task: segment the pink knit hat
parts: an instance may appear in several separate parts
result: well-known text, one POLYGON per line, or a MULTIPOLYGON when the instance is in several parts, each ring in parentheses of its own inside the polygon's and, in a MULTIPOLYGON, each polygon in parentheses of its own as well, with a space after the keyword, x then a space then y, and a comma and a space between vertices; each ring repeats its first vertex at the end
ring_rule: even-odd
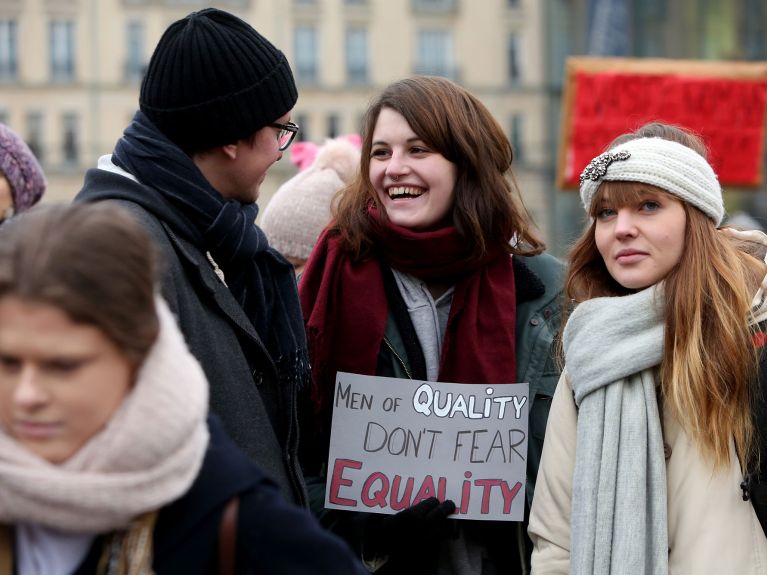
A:
POLYGON ((359 169, 360 155, 359 145, 356 141, 345 136, 334 139, 330 139, 316 149, 316 156, 312 158, 310 165, 282 184, 267 204, 265 208, 259 225, 267 235, 270 245, 287 257, 299 260, 307 260, 320 234, 330 220, 330 208, 333 195, 350 182, 359 169))
POLYGON ((0 123, 0 174, 5 176, 11 188, 14 211, 18 213, 31 207, 39 201, 45 191, 47 184, 43 171, 38 161, 26 143, 13 131, 7 126, 0 123))

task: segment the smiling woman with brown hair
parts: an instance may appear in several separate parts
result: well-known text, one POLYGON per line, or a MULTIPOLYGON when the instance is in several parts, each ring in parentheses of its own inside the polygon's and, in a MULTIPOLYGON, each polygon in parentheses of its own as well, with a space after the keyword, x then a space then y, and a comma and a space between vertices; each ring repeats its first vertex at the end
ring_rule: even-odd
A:
MULTIPOLYGON (((531 499, 549 404, 559 372, 553 358, 552 343, 559 327, 559 300, 563 270, 560 262, 546 254, 513 179, 511 144, 485 105, 465 89, 445 78, 419 76, 398 81, 388 86, 369 108, 364 123, 360 172, 356 180, 341 192, 334 220, 316 245, 299 284, 313 368, 312 417, 303 436, 317 441, 313 449, 305 448, 307 475, 320 475, 327 456, 333 385, 338 371, 381 376, 456 383, 490 384, 530 382, 530 436, 526 493, 531 499)), ((445 520, 454 508, 453 502, 433 499, 388 517, 322 510, 323 521, 355 544, 369 564, 381 573, 435 573, 472 574, 525 572, 529 556, 529 542, 520 523, 445 520)))

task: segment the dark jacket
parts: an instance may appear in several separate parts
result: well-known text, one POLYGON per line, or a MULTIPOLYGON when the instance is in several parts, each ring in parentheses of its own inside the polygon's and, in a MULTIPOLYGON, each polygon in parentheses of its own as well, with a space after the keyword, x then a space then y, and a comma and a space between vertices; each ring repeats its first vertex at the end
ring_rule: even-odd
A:
MULTIPOLYGON (((365 570, 343 541, 323 529, 308 511, 286 502, 275 483, 238 449, 226 434, 216 417, 209 419, 211 441, 200 472, 190 489, 184 496, 161 510, 155 528, 153 541, 154 553, 153 568, 157 575, 191 575, 216 574, 218 567, 218 534, 222 513, 228 501, 234 496, 239 496, 236 573, 267 575, 362 575, 365 570)), ((74 575, 89 575, 95 572, 103 547, 103 537, 94 542, 88 555, 74 575)))
MULTIPOLYGON (((532 544, 527 534, 527 521, 542 451, 549 410, 561 371, 557 364, 555 341, 560 329, 564 265, 553 256, 543 254, 531 257, 514 256, 513 260, 517 302, 516 313, 516 346, 518 381, 530 383, 530 405, 525 522, 461 521, 465 536, 486 547, 496 572, 514 575, 529 572, 532 544)), ((383 344, 379 350, 377 376, 425 380, 425 374, 419 375, 410 358, 417 360, 420 348, 406 309, 398 309, 398 289, 390 284, 386 290, 390 308, 383 344)), ((366 514, 324 509, 325 476, 310 478, 309 490, 312 507, 324 524, 346 538, 359 553, 361 548, 366 514)), ((408 573, 407 557, 392 559, 376 573, 383 575, 408 573)), ((327 443, 316 449, 327 455, 327 443)))
POLYGON ((297 412, 295 390, 281 388, 274 362, 249 319, 230 291, 218 277, 207 255, 195 245, 175 235, 167 222, 172 218, 173 207, 151 189, 123 175, 100 169, 91 169, 86 174, 84 186, 74 201, 116 201, 130 211, 148 230, 157 249, 161 268, 162 293, 177 318, 190 350, 200 362, 210 383, 210 409, 220 417, 227 432, 244 452, 255 460, 263 470, 273 477, 288 500, 302 504, 306 503, 305 485, 297 460, 297 412))
MULTIPOLYGON (((564 266, 560 261, 547 253, 532 257, 514 256, 513 261, 517 302, 516 313, 516 346, 518 381, 530 383, 530 403, 528 455, 526 494, 528 505, 532 503, 533 493, 542 451, 549 410, 561 371, 556 361, 554 342, 560 328, 564 266)), ((426 379, 413 376, 410 365, 407 338, 402 335, 402 324, 410 320, 397 318, 391 314, 387 323, 384 342, 379 354, 377 375, 410 379, 426 379)), ((396 291, 390 299, 399 297, 396 291)))
POLYGON ((754 341, 759 349, 758 387, 753 405, 753 418, 756 432, 755 436, 757 457, 752 470, 748 473, 741 486, 744 498, 748 498, 751 502, 762 527, 763 532, 767 537, 767 344, 767 322, 762 322, 758 327, 754 337, 754 341))

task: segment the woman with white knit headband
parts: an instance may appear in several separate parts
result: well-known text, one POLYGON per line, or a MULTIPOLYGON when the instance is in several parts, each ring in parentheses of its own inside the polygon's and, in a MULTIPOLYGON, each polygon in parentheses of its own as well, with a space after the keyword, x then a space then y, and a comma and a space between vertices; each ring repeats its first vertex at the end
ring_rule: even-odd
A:
POLYGON ((208 383, 200 365, 190 353, 167 305, 156 293, 151 242, 143 227, 123 208, 107 202, 66 206, 38 206, 0 227, 0 575, 186 575, 252 573, 280 575, 360 575, 365 571, 343 542, 322 529, 308 511, 285 502, 276 484, 227 437, 218 418, 208 416, 208 383))
POLYGON ((565 368, 553 400, 528 529, 534 543, 533 572, 540 574, 672 574, 767 573, 767 541, 751 502, 744 500, 740 483, 759 466, 752 404, 758 397, 758 353, 752 337, 767 316, 764 294, 767 235, 719 228, 725 213, 720 184, 707 160, 705 147, 696 136, 673 126, 653 122, 615 140, 605 153, 594 158, 580 177, 580 195, 591 222, 570 251, 566 289, 570 313, 563 335, 565 368))

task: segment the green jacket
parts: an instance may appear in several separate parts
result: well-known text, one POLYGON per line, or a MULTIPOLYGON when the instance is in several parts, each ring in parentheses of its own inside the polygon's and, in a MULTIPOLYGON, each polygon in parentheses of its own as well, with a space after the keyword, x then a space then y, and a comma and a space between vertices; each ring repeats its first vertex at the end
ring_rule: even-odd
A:
MULTIPOLYGON (((564 278, 564 265, 554 257, 544 254, 530 257, 513 257, 517 303, 516 312, 516 345, 518 381, 530 383, 530 412, 526 493, 528 508, 531 502, 542 451, 544 435, 551 402, 558 380, 560 371, 555 360, 555 340, 560 328, 562 287, 564 278)), ((529 573, 532 545, 526 533, 527 522, 460 521, 462 529, 472 531, 474 541, 482 541, 488 549, 493 549, 504 557, 490 558, 491 563, 498 561, 495 570, 513 575, 529 573)), ((368 513, 324 509, 325 475, 307 477, 312 511, 320 518, 323 525, 346 539, 356 551, 360 553, 368 513)), ((405 344, 393 316, 390 312, 382 345, 379 354, 376 375, 412 379, 413 370, 409 364, 405 344)), ((385 564, 378 573, 397 573, 400 564, 385 564)))
MULTIPOLYGON (((526 492, 528 504, 531 504, 541 455, 549 410, 560 373, 555 357, 554 341, 560 329, 562 288, 564 277, 564 265, 551 255, 543 254, 529 257, 513 256, 517 297, 516 320, 516 346, 518 381, 530 383, 530 411, 526 492)), ((379 353, 377 375, 412 379, 405 345, 391 313, 385 331, 384 342, 379 353)))

